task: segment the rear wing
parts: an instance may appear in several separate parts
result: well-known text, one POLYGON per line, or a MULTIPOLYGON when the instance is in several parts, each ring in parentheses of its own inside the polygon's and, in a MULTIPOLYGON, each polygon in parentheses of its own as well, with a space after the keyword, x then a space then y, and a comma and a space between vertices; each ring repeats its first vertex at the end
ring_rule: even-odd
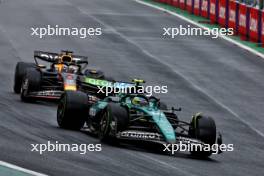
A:
MULTIPOLYGON (((34 58, 36 62, 36 59, 39 59, 47 62, 54 63, 58 62, 59 60, 60 54, 56 53, 47 52, 41 51, 34 51, 34 58)), ((88 64, 88 57, 84 56, 72 55, 72 62, 73 62, 77 64, 88 64)))

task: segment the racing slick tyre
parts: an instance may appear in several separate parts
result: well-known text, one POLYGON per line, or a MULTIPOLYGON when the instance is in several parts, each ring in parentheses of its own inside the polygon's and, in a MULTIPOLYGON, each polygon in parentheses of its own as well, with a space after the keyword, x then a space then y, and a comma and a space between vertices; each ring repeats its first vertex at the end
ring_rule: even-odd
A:
MULTIPOLYGON (((209 144, 211 148, 214 143, 215 145, 216 140, 216 126, 214 120, 210 117, 204 116, 200 114, 196 114, 198 115, 193 116, 189 130, 189 136, 196 139, 200 140, 206 144, 209 144)), ((208 157, 212 154, 212 150, 209 150, 211 151, 200 149, 202 150, 192 151, 191 150, 191 154, 195 156, 202 157, 208 157)))
POLYGON ((110 111, 111 116, 112 114, 112 119, 115 120, 117 127, 117 132, 119 132, 124 130, 128 127, 129 121, 129 117, 127 109, 123 107, 118 104, 114 103, 109 103, 110 111))
POLYGON ((27 95, 31 92, 39 91, 41 82, 41 75, 40 71, 39 71, 34 68, 28 68, 22 82, 21 100, 25 102, 30 102, 34 100, 35 99, 27 95))
POLYGON ((112 121, 115 121, 116 123, 116 129, 115 133, 117 133, 124 130, 128 127, 129 121, 129 116, 127 110, 123 107, 116 103, 112 103, 110 102, 107 107, 104 111, 101 118, 99 132, 99 137, 101 141, 110 142, 116 142, 115 138, 110 136, 109 134, 111 129, 110 125, 112 121))
POLYGON ((109 134, 110 132, 110 126, 112 119, 110 115, 108 109, 109 109, 108 107, 106 108, 102 111, 102 115, 99 123, 99 127, 98 134, 99 138, 102 142, 106 142, 110 141, 111 138, 109 134))
POLYGON ((36 65, 34 63, 18 62, 16 65, 14 79, 14 84, 13 89, 15 93, 19 94, 21 91, 21 87, 23 79, 24 75, 25 76, 27 68, 32 68, 36 65))
POLYGON ((59 126, 60 127, 66 129, 75 130, 79 130, 83 127, 87 117, 89 108, 88 105, 88 98, 86 94, 82 92, 78 91, 65 91, 65 92, 61 97, 57 110, 57 122, 59 126))

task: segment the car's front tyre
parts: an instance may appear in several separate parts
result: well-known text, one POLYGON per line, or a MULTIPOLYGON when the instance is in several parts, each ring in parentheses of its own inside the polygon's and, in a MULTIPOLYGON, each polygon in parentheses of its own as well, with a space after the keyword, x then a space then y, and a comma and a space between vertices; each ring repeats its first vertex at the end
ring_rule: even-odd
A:
MULTIPOLYGON (((189 130, 189 135, 192 139, 193 138, 200 140, 211 147, 216 141, 216 125, 214 120, 210 117, 204 116, 200 114, 197 114, 192 118, 189 130)), ((192 151, 191 150, 191 154, 195 156, 202 157, 209 157, 212 153, 213 151, 211 150, 209 151, 204 148, 200 149, 202 150, 192 151)))
POLYGON ((101 141, 112 141, 116 142, 116 140, 115 138, 110 136, 111 125, 112 121, 114 121, 116 126, 116 130, 115 133, 117 133, 124 130, 128 127, 129 123, 129 116, 127 110, 118 103, 109 102, 107 107, 103 110, 99 126, 99 137, 101 141))
POLYGON ((83 127, 87 117, 88 117, 88 99, 86 94, 82 92, 78 91, 65 91, 65 92, 61 97, 57 110, 57 122, 60 128, 75 130, 79 130, 83 127))

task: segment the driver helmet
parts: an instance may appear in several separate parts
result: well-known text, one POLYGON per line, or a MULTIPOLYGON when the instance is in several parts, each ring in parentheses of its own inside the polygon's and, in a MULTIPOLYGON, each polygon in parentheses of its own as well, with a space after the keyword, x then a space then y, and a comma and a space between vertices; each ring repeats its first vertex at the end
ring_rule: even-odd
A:
POLYGON ((68 68, 68 73, 73 73, 74 74, 78 73, 79 69, 80 68, 76 65, 70 65, 68 68))
POLYGON ((63 72, 67 72, 68 68, 65 64, 55 64, 54 67, 55 71, 59 72, 59 73, 63 72))
POLYGON ((147 100, 145 98, 141 97, 135 97, 132 99, 132 103, 135 105, 143 105, 144 106, 148 104, 147 100))

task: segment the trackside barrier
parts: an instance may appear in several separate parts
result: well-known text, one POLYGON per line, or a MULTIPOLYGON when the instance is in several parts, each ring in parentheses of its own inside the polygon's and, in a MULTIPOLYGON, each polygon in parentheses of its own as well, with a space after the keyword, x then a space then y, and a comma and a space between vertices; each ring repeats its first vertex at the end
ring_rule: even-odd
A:
POLYGON ((209 18, 210 12, 210 0, 201 0, 201 16, 207 18, 209 18))
POLYGON ((261 27, 260 29, 261 25, 261 11, 260 11, 256 8, 251 7, 250 9, 249 7, 249 36, 250 40, 256 42, 260 42, 261 38, 260 35, 261 27))
POLYGON ((193 13, 193 1, 195 0, 186 0, 186 10, 191 13, 193 13))
POLYGON ((188 11, 198 16, 201 16, 210 19, 211 23, 219 23, 222 27, 229 28, 233 28, 235 33, 240 35, 243 40, 249 40, 255 42, 261 43, 264 48, 264 11, 258 9, 241 3, 235 0, 153 0, 157 2, 165 3, 188 11))
POLYGON ((262 14, 261 21, 261 39, 262 47, 264 47, 264 11, 261 11, 261 16, 262 14))
POLYGON ((179 0, 172 0, 172 6, 179 7, 179 0))
POLYGON ((166 3, 170 5, 172 5, 172 0, 166 0, 166 3))
POLYGON ((185 10, 186 6, 186 0, 179 0, 179 7, 184 10, 185 10))
POLYGON ((240 4, 239 7, 239 34, 243 35, 242 36, 242 39, 246 40, 248 39, 249 23, 249 10, 248 6, 247 6, 244 4, 240 4))
POLYGON ((210 19, 212 23, 218 23, 218 3, 219 5, 218 0, 210 0, 210 19))
POLYGON ((235 34, 239 33, 238 32, 239 18, 239 3, 238 3, 235 1, 229 1, 229 10, 228 25, 229 28, 233 28, 235 34))
POLYGON ((218 18, 218 22, 222 27, 226 27, 226 28, 228 27, 228 23, 229 9, 229 5, 228 1, 230 0, 219 0, 218 18))
POLYGON ((193 14, 196 14, 194 15, 200 16, 201 12, 201 6, 202 0, 194 0, 193 3, 194 1, 193 10, 193 14))

